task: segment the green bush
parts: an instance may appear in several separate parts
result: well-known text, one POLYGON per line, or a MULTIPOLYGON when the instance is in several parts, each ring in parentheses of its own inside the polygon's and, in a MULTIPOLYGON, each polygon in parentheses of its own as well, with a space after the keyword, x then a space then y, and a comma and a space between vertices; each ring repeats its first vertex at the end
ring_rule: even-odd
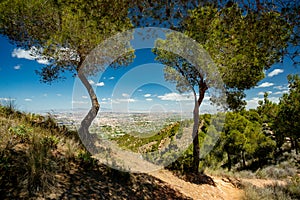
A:
POLYGON ((262 188, 256 187, 250 184, 249 184, 245 186, 244 190, 245 194, 244 199, 247 200, 291 200, 293 199, 286 190, 283 186, 275 185, 262 188))
POLYGON ((288 183, 286 189, 287 187, 287 190, 294 199, 300 199, 300 177, 297 175, 295 175, 288 183))
POLYGON ((256 176, 259 178, 267 178, 278 179, 282 179, 293 176, 297 173, 297 170, 293 164, 287 161, 286 161, 276 165, 274 165, 268 166, 262 169, 260 169, 257 171, 256 172, 256 176))
POLYGON ((46 145, 50 147, 51 148, 57 148, 57 145, 59 142, 60 141, 59 138, 53 135, 50 135, 46 136, 41 139, 41 143, 42 145, 46 145))
POLYGON ((25 142, 29 141, 30 137, 30 133, 32 133, 33 129, 26 126, 22 124, 23 125, 13 126, 15 127, 10 127, 9 130, 12 134, 16 135, 21 141, 21 142, 25 142))
POLYGON ((78 154, 78 156, 77 156, 83 166, 89 168, 93 168, 95 165, 96 167, 97 161, 96 159, 92 157, 90 153, 84 150, 81 150, 78 154))
POLYGON ((39 134, 33 134, 31 144, 27 152, 28 161, 25 165, 26 169, 26 173, 24 177, 27 183, 27 187, 30 194, 40 191, 44 193, 45 191, 49 191, 53 185, 55 180, 54 176, 56 167, 56 163, 51 157, 50 148, 48 145, 44 145, 42 141, 43 139, 39 134))

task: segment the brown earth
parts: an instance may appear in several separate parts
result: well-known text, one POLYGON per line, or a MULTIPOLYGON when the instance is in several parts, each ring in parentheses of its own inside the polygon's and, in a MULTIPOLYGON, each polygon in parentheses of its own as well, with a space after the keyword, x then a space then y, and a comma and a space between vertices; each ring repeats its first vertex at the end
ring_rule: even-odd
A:
POLYGON ((211 177, 215 183, 215 186, 208 184, 196 184, 189 182, 184 181, 176 176, 171 172, 167 170, 161 170, 159 171, 151 172, 150 174, 155 177, 169 184, 170 187, 189 197, 193 199, 202 200, 227 200, 225 199, 235 200, 242 199, 244 194, 243 190, 239 189, 235 184, 222 178, 215 177, 211 177))

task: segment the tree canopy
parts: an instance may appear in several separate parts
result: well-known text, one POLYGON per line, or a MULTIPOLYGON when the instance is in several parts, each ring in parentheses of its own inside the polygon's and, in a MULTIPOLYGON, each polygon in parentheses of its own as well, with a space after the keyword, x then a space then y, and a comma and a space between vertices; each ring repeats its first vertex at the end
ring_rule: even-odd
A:
MULTIPOLYGON (((92 103, 92 107, 82 122, 79 131, 84 133, 80 135, 84 137, 85 143, 89 141, 88 137, 89 135, 88 129, 98 112, 100 106, 96 94, 88 80, 87 76, 94 73, 98 70, 96 66, 87 70, 83 68, 83 63, 88 54, 100 43, 114 34, 132 28, 132 24, 128 16, 128 2, 124 1, 110 1, 106 0, 96 1, 72 0, 63 1, 57 0, 52 0, 48 1, 42 0, 30 0, 26 1, 20 0, 7 0, 0 3, 0 34, 8 37, 12 43, 27 50, 31 50, 32 53, 43 57, 51 63, 42 67, 41 70, 37 70, 42 82, 50 83, 55 80, 62 78, 65 71, 69 71, 78 76, 88 93, 92 103)), ((121 64, 127 59, 120 59, 121 64)))
POLYGON ((224 83, 227 90, 229 101, 229 106, 233 109, 240 109, 241 101, 245 96, 243 92, 245 89, 249 89, 255 86, 260 80, 264 78, 264 71, 282 59, 282 52, 287 48, 289 39, 292 32, 292 26, 286 21, 281 18, 279 13, 274 11, 257 13, 258 12, 251 12, 243 13, 243 10, 236 3, 229 7, 221 9, 211 6, 200 7, 191 11, 190 16, 184 23, 185 34, 194 39, 202 45, 204 49, 208 51, 220 71, 224 83))
POLYGON ((288 137, 291 141, 291 148, 296 150, 297 154, 299 151, 299 146, 298 146, 300 135, 299 133, 300 127, 300 79, 298 74, 294 75, 289 75, 288 77, 289 89, 289 93, 283 94, 278 105, 278 113, 275 117, 274 122, 272 125, 278 139, 281 139, 281 145, 282 145, 284 137, 288 137))

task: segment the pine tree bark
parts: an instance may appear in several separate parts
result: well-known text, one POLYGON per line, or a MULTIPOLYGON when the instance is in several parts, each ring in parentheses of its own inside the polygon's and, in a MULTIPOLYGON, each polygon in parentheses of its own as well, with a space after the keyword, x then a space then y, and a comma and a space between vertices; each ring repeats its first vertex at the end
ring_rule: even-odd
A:
POLYGON ((80 137, 85 147, 89 152, 93 154, 97 153, 97 149, 94 143, 96 138, 97 137, 89 133, 89 126, 90 128, 91 124, 96 117, 100 108, 100 104, 99 103, 96 95, 93 89, 83 72, 79 71, 78 74, 79 79, 80 79, 84 86, 87 90, 92 104, 92 106, 88 113, 84 118, 81 123, 80 127, 78 131, 80 135, 80 137))

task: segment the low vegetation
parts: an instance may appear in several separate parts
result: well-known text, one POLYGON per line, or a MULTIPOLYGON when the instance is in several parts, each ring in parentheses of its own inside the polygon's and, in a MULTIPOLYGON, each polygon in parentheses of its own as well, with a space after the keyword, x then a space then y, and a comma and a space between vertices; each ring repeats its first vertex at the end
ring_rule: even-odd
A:
POLYGON ((0 106, 0 130, 1 134, 0 141, 0 199, 34 199, 38 198, 57 199, 125 199, 130 196, 133 199, 155 199, 159 198, 172 199, 188 199, 187 197, 172 189, 161 181, 149 175, 143 174, 131 174, 113 169, 98 163, 84 148, 78 139, 76 133, 68 130, 62 126, 58 126, 50 116, 46 117, 33 114, 22 113, 16 110, 12 107, 0 106))

